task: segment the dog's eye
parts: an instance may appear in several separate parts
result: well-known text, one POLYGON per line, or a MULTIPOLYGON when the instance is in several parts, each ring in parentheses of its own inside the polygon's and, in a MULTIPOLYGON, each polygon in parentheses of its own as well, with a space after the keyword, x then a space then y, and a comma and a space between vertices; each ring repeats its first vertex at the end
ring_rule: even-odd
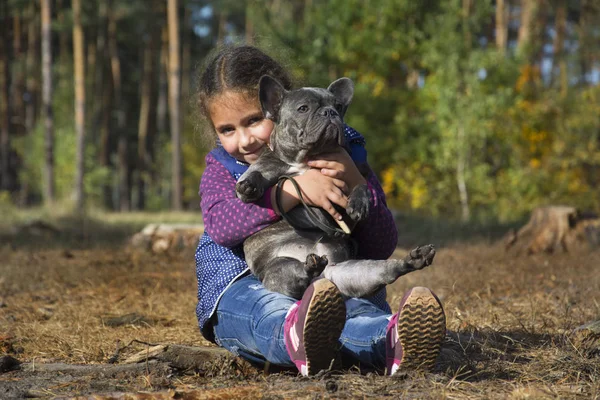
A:
POLYGON ((307 105, 303 105, 299 107, 298 107, 297 111, 301 112, 299 113, 304 113, 308 111, 308 107, 307 105))
POLYGON ((340 103, 335 103, 334 108, 339 112, 341 112, 342 108, 342 104, 340 103))

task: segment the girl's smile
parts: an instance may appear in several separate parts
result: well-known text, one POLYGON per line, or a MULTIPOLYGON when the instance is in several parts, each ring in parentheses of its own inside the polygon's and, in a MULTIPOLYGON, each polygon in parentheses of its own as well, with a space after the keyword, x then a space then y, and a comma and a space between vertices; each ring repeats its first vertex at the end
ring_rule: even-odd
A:
POLYGON ((274 126, 272 121, 265 118, 257 100, 243 93, 229 91, 217 96, 209 105, 210 116, 218 137, 224 149, 232 156, 238 160, 251 164, 257 160, 268 142, 274 126))

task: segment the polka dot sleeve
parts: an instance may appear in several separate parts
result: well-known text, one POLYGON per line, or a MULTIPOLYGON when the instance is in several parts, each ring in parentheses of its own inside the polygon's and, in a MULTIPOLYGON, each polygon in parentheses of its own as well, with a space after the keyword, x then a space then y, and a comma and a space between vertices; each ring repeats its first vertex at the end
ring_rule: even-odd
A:
POLYGON ((206 158, 206 167, 200 183, 201 208, 204 221, 205 229, 217 244, 227 247, 233 247, 242 243, 247 237, 278 220, 279 216, 275 213, 270 202, 270 190, 265 193, 262 200, 256 203, 244 203, 235 196, 235 186, 236 182, 234 178, 225 167, 209 154, 206 158))

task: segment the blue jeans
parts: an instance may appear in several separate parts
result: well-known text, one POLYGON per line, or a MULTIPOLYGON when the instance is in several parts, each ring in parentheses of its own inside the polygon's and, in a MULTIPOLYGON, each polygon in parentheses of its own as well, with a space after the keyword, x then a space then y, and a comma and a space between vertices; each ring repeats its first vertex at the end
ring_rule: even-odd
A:
MULTIPOLYGON (((233 283, 223 294, 217 306, 214 328, 216 343, 234 353, 250 361, 261 365, 267 362, 281 366, 293 366, 285 347, 284 338, 284 322, 286 314, 296 300, 290 297, 267 290, 255 276, 249 275, 233 283)), ((385 340, 386 330, 391 314, 385 312, 367 299, 349 298, 346 302, 346 323, 340 338, 342 357, 371 367, 380 368, 385 365, 385 340)))

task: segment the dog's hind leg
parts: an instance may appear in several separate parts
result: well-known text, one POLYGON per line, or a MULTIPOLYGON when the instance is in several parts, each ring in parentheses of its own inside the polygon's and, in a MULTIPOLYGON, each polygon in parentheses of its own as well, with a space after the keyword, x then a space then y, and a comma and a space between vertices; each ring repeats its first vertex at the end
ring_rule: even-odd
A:
POLYGON ((261 270, 264 271, 263 276, 259 276, 264 286, 269 290, 281 293, 294 298, 300 299, 313 279, 319 276, 323 271, 328 261, 325 256, 320 257, 314 254, 308 254, 305 263, 290 257, 277 257, 273 259, 261 270))
POLYGON ((404 259, 376 260, 347 260, 334 265, 328 265, 323 272, 323 276, 333 282, 338 288, 342 294, 351 297, 364 297, 372 294, 386 285, 394 282, 401 276, 416 270, 419 270, 432 264, 435 253, 435 249, 433 245, 427 245, 413 249, 404 259))

